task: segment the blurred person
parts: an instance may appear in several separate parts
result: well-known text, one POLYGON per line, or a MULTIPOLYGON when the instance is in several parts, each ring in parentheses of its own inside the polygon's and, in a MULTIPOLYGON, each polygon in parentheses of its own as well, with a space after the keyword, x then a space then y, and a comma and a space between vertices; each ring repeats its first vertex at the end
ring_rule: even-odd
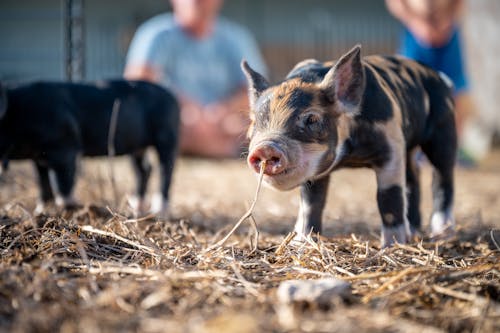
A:
POLYGON ((469 91, 469 84, 464 62, 461 40, 460 25, 464 10, 464 1, 460 0, 385 0, 388 11, 404 25, 399 54, 418 61, 436 70, 444 73, 453 81, 456 110, 456 119, 457 131, 460 147, 458 154, 459 163, 466 166, 471 166, 475 164, 475 158, 473 152, 464 149, 463 135, 465 126, 474 116, 474 108, 469 91))
POLYGON ((245 110, 249 107, 245 77, 240 68, 240 62, 244 58, 257 68, 267 71, 256 42, 247 29, 218 15, 224 0, 171 0, 173 12, 158 15, 145 22, 137 30, 129 48, 124 74, 127 79, 152 81, 174 91, 181 105, 181 130, 180 149, 181 153, 210 157, 237 157, 241 153, 245 139, 244 132, 248 125, 248 116, 245 110))

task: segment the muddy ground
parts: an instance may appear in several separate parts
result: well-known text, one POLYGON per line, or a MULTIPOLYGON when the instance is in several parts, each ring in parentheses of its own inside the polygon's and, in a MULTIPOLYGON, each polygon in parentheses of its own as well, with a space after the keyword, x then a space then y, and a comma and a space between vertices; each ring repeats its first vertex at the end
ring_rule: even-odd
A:
MULTIPOLYGON (((131 220, 125 196, 133 190, 134 180, 127 159, 119 158, 112 162, 118 197, 114 193, 109 174, 110 165, 106 159, 85 159, 81 166, 75 195, 86 205, 75 211, 63 211, 53 207, 40 216, 32 215, 37 196, 34 172, 28 162, 13 162, 9 171, 0 182, 0 330, 25 332, 40 331, 84 332, 99 331, 183 332, 254 332, 275 331, 373 332, 450 331, 498 332, 500 328, 500 253, 500 151, 496 150, 476 169, 457 169, 455 212, 458 234, 449 240, 433 243, 424 237, 423 241, 382 251, 379 247, 380 222, 375 199, 375 176, 370 170, 341 170, 333 175, 324 218, 324 233, 318 242, 304 245, 283 244, 285 237, 292 229, 298 206, 298 190, 283 193, 263 188, 253 215, 260 231, 259 250, 251 252, 251 231, 246 224, 223 246, 207 252, 206 248, 222 237, 247 209, 254 195, 257 179, 241 160, 215 160, 182 158, 178 161, 171 190, 171 220, 131 220), (280 282, 290 279, 313 279, 326 276, 341 278, 352 284, 353 299, 335 300, 326 308, 304 303, 287 305, 293 312, 284 311, 276 296, 276 289, 280 282)), ((431 205, 431 168, 424 163, 422 173, 422 210, 426 227, 431 205)), ((158 176, 155 172, 150 188, 150 194, 158 187, 158 176)))

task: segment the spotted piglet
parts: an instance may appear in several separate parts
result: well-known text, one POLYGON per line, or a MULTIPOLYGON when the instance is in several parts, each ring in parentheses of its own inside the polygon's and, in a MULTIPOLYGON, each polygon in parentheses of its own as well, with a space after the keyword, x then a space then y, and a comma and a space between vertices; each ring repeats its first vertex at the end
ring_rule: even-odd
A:
POLYGON ((277 190, 289 190, 300 186, 301 199, 295 230, 300 238, 312 232, 321 232, 322 216, 331 172, 343 168, 367 167, 375 171, 377 182, 377 201, 382 221, 382 244, 385 248, 395 242, 406 243, 414 232, 421 230, 419 176, 415 155, 420 148, 433 166, 433 211, 431 219, 431 235, 436 236, 447 234, 454 226, 452 211, 454 186, 453 173, 457 143, 451 82, 446 76, 411 60, 396 56, 360 56, 361 46, 356 46, 337 61, 324 63, 312 59, 298 63, 281 83, 272 85, 243 60, 242 68, 248 78, 251 125, 247 133, 250 139, 248 163, 258 173, 265 160, 264 182, 277 190))

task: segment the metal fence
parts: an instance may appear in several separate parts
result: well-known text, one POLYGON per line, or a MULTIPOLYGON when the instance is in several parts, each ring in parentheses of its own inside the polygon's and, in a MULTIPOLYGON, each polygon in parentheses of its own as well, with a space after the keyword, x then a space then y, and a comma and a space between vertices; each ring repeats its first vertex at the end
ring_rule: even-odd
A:
MULTIPOLYGON (((149 17, 168 10, 168 0, 120 0, 101 1, 97 0, 3 0, 0 5, 0 80, 64 79, 80 79, 93 80, 121 76, 128 45, 137 26, 149 17)), ((255 35, 270 70, 271 79, 278 79, 298 61, 304 58, 332 59, 359 42, 363 43, 365 53, 388 53, 394 50, 398 26, 385 10, 383 1, 361 0, 328 0, 298 1, 233 0, 224 2, 223 15, 248 27, 255 35)))

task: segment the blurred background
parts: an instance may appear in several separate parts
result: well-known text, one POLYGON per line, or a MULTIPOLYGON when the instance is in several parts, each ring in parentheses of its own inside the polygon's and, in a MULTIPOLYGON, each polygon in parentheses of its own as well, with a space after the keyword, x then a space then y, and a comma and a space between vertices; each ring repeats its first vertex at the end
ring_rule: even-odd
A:
MULTIPOLYGON (((170 2, 166 0, 1 0, 0 8, 0 80, 10 82, 23 82, 37 79, 78 80, 94 80, 121 77, 129 44, 137 27, 152 16, 170 10, 170 2)), ((383 0, 314 0, 310 1, 288 0, 231 0, 225 2, 222 15, 246 26, 254 35, 258 42, 269 70, 269 79, 276 82, 297 62, 306 58, 316 58, 320 60, 334 59, 357 43, 361 43, 365 54, 390 54, 396 51, 401 30, 400 23, 388 12, 383 0)), ((471 80, 472 93, 479 117, 475 135, 484 135, 488 146, 500 130, 500 95, 498 91, 500 79, 500 63, 498 59, 500 52, 500 0, 468 0, 466 4, 466 11, 463 24, 466 53, 466 64, 471 80)))

